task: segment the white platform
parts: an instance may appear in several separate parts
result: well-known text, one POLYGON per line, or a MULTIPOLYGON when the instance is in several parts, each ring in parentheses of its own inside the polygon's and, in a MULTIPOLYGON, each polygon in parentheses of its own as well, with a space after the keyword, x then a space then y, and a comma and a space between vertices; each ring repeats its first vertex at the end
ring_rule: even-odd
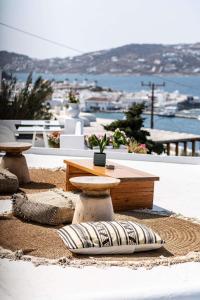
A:
MULTIPOLYGON (((34 267, 30 262, 10 261, 4 259, 0 261, 1 272, 0 273, 0 298, 4 300, 27 300, 31 299, 52 300, 56 299, 63 300, 84 299, 90 300, 111 299, 115 300, 122 299, 151 299, 176 299, 187 300, 200 299, 200 286, 199 282, 200 274, 200 263, 195 262, 176 265, 168 267, 166 266, 155 267, 149 271, 143 268, 136 270, 123 267, 111 267, 102 269, 94 267, 85 267, 81 269, 69 267, 64 268, 57 266, 46 266, 34 267)), ((156 209, 167 209, 191 217, 200 218, 200 208, 199 193, 200 187, 199 183, 200 173, 199 165, 177 164, 170 163, 135 161, 121 161, 116 162, 146 171, 154 174, 160 176, 160 181, 156 182, 154 203, 156 209)), ((59 156, 26 154, 26 159, 30 167, 42 167, 47 168, 64 167, 63 159, 68 157, 59 156)), ((4 204, 4 209, 9 209, 9 201, 4 204)), ((0 205, 5 201, 0 201, 0 205)))
POLYGON ((84 148, 84 135, 75 135, 65 134, 61 134, 60 137, 60 146, 65 152, 65 149, 74 149, 83 150, 84 148))

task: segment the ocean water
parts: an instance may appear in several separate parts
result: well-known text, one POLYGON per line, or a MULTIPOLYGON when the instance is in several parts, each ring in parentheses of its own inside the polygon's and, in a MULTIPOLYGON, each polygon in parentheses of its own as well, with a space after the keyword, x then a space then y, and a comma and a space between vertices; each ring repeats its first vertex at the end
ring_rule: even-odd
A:
MULTIPOLYGON (((179 132, 191 133, 193 134, 200 135, 200 120, 194 119, 190 119, 175 117, 170 118, 168 117, 158 116, 154 116, 154 128, 157 129, 172 131, 179 132)), ((125 114, 116 112, 114 113, 104 113, 98 112, 100 113, 95 113, 96 117, 99 118, 109 119, 122 120, 125 114)), ((150 115, 143 115, 144 121, 144 127, 149 128, 150 128, 150 115)))
MULTIPOLYGON (((67 78, 71 83, 76 79, 80 82, 87 78, 89 82, 97 80, 98 85, 105 87, 110 88, 117 90, 130 92, 139 91, 142 89, 141 84, 142 81, 146 83, 150 82, 161 83, 165 82, 166 86, 164 88, 165 91, 172 92, 177 90, 181 93, 186 94, 192 96, 200 96, 200 76, 147 76, 123 75, 125 76, 119 75, 108 75, 102 74, 104 75, 72 74, 59 74, 33 73, 33 79, 36 79, 39 75, 46 79, 64 80, 67 78)), ((27 73, 15 73, 15 76, 19 79, 17 80, 25 81, 28 75, 27 73)))
MULTIPOLYGON (((177 90, 181 93, 193 96, 200 96, 200 76, 140 76, 104 75, 72 74, 55 74, 33 73, 33 79, 35 80, 39 75, 46 79, 64 80, 67 78, 71 83, 76 79, 81 83, 86 77, 89 82, 97 80, 98 85, 105 87, 123 91, 131 92, 138 91, 142 89, 141 84, 142 81, 146 83, 150 82, 160 83, 165 82, 166 86, 164 88, 165 91, 172 92, 177 90)), ((200 135, 200 121, 196 119, 176 118, 170 118, 158 116, 154 116, 154 127, 158 129, 181 132, 197 134, 200 135)), ((124 115, 121 113, 97 113, 96 116, 101 118, 118 119, 122 119, 124 115)), ((27 73, 15 73, 16 77, 21 81, 25 81, 28 75, 27 73)), ((150 127, 150 116, 145 114, 144 119, 144 127, 150 127)))
MULTIPOLYGON (((188 133, 198 135, 200 135, 200 120, 175 117, 169 118, 171 117, 155 116, 154 117, 154 128, 157 129, 170 131, 188 133)), ((100 113, 95 113, 96 117, 99 118, 108 119, 121 120, 125 117, 123 113, 114 112, 116 113, 104 113, 98 112, 100 113)), ((143 115, 144 121, 144 127, 146 128, 150 128, 150 115, 143 115)), ((196 142, 196 151, 200 151, 200 142, 196 142)), ((191 150, 192 146, 191 143, 188 143, 188 146, 191 150)))

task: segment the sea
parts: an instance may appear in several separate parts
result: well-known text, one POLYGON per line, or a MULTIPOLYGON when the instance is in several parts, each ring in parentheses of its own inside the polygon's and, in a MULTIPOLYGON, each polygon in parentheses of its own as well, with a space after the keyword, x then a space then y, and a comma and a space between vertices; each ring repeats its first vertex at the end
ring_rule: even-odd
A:
MULTIPOLYGON (((147 83, 152 82, 160 84, 165 82, 164 90, 169 92, 178 91, 189 96, 200 96, 200 76, 163 76, 155 75, 149 76, 137 75, 116 75, 104 74, 100 75, 82 74, 61 74, 41 73, 37 73, 33 72, 33 81, 39 76, 41 76, 45 79, 51 80, 53 79, 57 81, 69 80, 69 82, 73 82, 76 79, 79 83, 86 79, 90 82, 92 82, 96 80, 98 85, 107 88, 111 88, 115 90, 131 92, 138 91, 142 90, 141 82, 147 83)), ((25 81, 29 73, 15 73, 14 75, 21 81, 25 81)))
MULTIPOLYGON (((39 73, 33 73, 33 81, 39 76, 41 76, 45 79, 51 80, 62 81, 67 79, 70 83, 77 79, 77 82, 81 82, 87 78, 88 82, 97 81, 98 85, 106 88, 110 88, 121 91, 130 92, 140 91, 141 89, 145 89, 141 86, 141 82, 147 83, 152 82, 160 84, 165 82, 164 90, 170 92, 178 91, 183 94, 190 96, 196 96, 200 97, 200 76, 163 76, 157 75, 149 76, 137 75, 139 76, 131 75, 111 75, 107 74, 101 75, 81 74, 61 74, 39 73)), ((154 128, 159 129, 180 132, 190 133, 200 135, 200 120, 196 119, 183 118, 175 117, 172 118, 160 116, 154 116, 154 128)), ((96 113, 96 116, 100 118, 117 119, 123 119, 124 115, 123 113, 112 113, 96 113)), ((19 81, 25 81, 28 75, 27 73, 16 73, 15 75, 19 81)), ((144 127, 150 127, 150 115, 144 115, 144 127)), ((196 110, 196 114, 200 116, 200 110, 196 110)))
MULTIPOLYGON (((178 132, 191 133, 193 134, 200 135, 200 120, 196 119, 183 118, 177 117, 166 117, 154 115, 154 128, 157 129, 171 131, 178 132)), ((124 113, 120 113, 116 112, 112 113, 106 113, 98 112, 100 113, 95 113, 96 117, 99 118, 107 119, 122 120, 124 117, 124 113)), ((144 123, 144 127, 149 128, 150 128, 150 115, 143 115, 144 123)))

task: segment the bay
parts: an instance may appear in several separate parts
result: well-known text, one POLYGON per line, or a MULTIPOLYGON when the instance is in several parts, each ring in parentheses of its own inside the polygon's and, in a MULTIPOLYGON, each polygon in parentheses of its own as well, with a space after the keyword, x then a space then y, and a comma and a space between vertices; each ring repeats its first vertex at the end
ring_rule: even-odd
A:
MULTIPOLYGON (((67 79, 72 83, 76 78, 78 82, 82 82, 86 78, 88 82, 92 82, 96 80, 98 85, 116 90, 131 92, 139 91, 144 88, 140 85, 142 81, 146 83, 150 82, 161 83, 165 82, 165 86, 163 90, 170 92, 177 90, 181 93, 191 96, 200 96, 200 76, 172 76, 154 75, 150 76, 140 75, 116 75, 104 74, 100 75, 82 74, 61 74, 39 73, 35 73, 34 71, 33 76, 34 81, 38 76, 42 76, 44 79, 60 81, 67 79)), ((29 73, 15 73, 14 75, 21 81, 25 81, 29 73)))
MULTIPOLYGON (((33 72, 33 80, 35 80, 38 76, 42 76, 44 79, 60 81, 67 79, 72 83, 75 79, 79 82, 83 82, 82 81, 87 78, 88 82, 97 81, 98 85, 105 87, 110 88, 117 90, 129 92, 133 92, 140 91, 142 88, 141 83, 142 81, 146 83, 151 82, 160 83, 165 82, 165 86, 163 89, 168 92, 172 92, 177 90, 181 93, 192 96, 200 96, 200 76, 165 76, 157 75, 153 76, 119 75, 101 74, 103 75, 79 74, 61 74, 39 73, 33 72)), ((195 134, 200 135, 200 121, 196 119, 178 118, 177 117, 171 118, 164 117, 158 116, 154 116, 154 124, 156 129, 166 130, 180 132, 191 133, 195 134)), ((124 115, 123 113, 96 113, 96 116, 100 118, 117 119, 122 119, 124 115)), ((17 79, 21 81, 25 81, 29 73, 15 73, 17 79)), ((145 114, 144 119, 144 127, 150 127, 150 116, 145 114)))
MULTIPOLYGON (((200 135, 200 120, 196 119, 182 118, 176 117, 168 118, 170 117, 156 116, 155 114, 154 119, 154 128, 157 129, 170 131, 179 132, 190 133, 198 135, 200 135)), ((99 118, 107 119, 122 120, 124 117, 124 113, 117 113, 119 112, 111 113, 104 113, 98 112, 100 113, 95 113, 96 117, 99 118)), ((144 127, 149 128, 150 128, 150 115, 143 115, 144 121, 144 127)))

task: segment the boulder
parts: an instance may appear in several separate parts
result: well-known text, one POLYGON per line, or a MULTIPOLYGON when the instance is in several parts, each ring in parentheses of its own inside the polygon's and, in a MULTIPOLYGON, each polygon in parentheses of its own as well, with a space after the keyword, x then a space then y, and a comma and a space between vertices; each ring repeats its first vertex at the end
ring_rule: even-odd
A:
POLYGON ((3 194, 10 194, 15 193, 18 189, 19 188, 19 184, 17 176, 13 174, 9 171, 6 169, 0 168, 0 193, 3 194))

